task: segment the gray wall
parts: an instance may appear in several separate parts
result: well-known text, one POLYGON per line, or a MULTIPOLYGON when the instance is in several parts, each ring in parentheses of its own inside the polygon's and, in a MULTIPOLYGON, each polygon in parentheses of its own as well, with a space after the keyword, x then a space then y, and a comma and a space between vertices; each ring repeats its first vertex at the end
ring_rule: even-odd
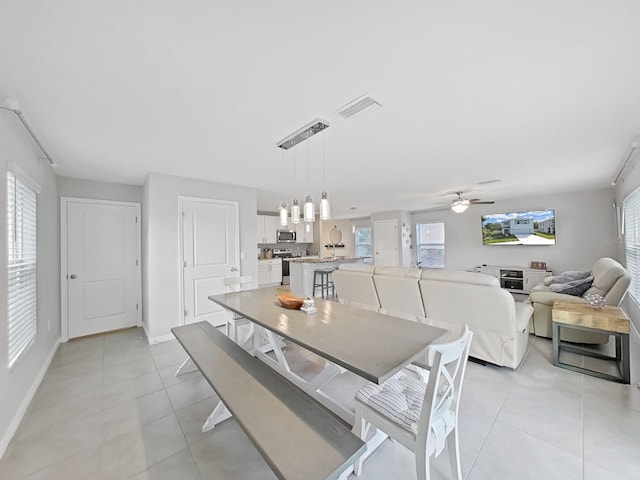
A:
POLYGON ((447 269, 470 270, 481 264, 505 266, 529 267, 531 260, 546 262, 548 268, 556 272, 568 270, 588 270, 597 258, 607 256, 621 260, 616 244, 615 217, 613 207, 614 189, 599 190, 508 200, 489 205, 471 206, 464 214, 455 214, 449 209, 440 211, 416 214, 412 215, 412 231, 415 240, 415 224, 419 222, 440 221, 445 222, 445 263, 447 269), (548 209, 553 208, 556 214, 557 244, 553 246, 482 246, 481 216, 486 214, 548 209))
POLYGON ((57 180, 58 195, 62 197, 72 197, 102 200, 123 201, 141 203, 143 196, 143 186, 129 185, 95 181, 59 176, 57 180))
MULTIPOLYGON (((14 114, 0 109, 0 168, 4 173, 9 162, 15 164, 40 185, 41 191, 37 198, 37 224, 38 260, 37 271, 38 331, 34 342, 11 369, 7 369, 7 330, 6 321, 7 301, 6 267, 0 275, 0 370, 0 457, 4 452, 49 363, 60 336, 60 300, 58 213, 58 200, 56 175, 44 160, 41 165, 37 159, 41 154, 14 114)), ((6 174, 0 182, 0 201, 2 217, 6 219, 6 174)), ((4 220, 0 224, 0 252, 6 256, 6 224, 4 220)))
POLYGON ((239 203, 240 252, 246 253, 246 259, 241 261, 241 275, 253 275, 253 283, 257 288, 258 264, 256 252, 257 240, 257 195, 254 189, 193 179, 156 174, 150 174, 143 187, 143 225, 142 235, 143 263, 142 267, 143 283, 143 321, 149 337, 152 341, 170 338, 170 328, 178 325, 181 318, 180 311, 180 299, 182 294, 180 290, 179 209, 179 196, 235 201, 239 203))

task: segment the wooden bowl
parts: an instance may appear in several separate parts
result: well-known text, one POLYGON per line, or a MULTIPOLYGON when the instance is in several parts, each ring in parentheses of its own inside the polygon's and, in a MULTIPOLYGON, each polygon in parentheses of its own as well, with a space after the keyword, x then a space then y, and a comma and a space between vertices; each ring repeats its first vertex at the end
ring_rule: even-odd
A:
POLYGON ((280 293, 276 295, 281 305, 286 308, 295 309, 299 309, 302 305, 304 301, 304 298, 297 297, 289 293, 280 293))

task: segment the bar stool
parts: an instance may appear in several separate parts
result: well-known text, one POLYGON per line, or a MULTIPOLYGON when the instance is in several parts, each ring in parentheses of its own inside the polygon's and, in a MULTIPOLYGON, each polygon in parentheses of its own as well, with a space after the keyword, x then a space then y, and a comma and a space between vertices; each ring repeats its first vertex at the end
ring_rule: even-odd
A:
POLYGON ((321 289, 321 293, 323 300, 325 297, 325 291, 327 299, 330 295, 328 290, 331 289, 331 298, 335 295, 334 285, 331 277, 331 273, 336 269, 331 268, 329 269, 318 269, 314 271, 314 275, 313 294, 315 296, 317 288, 320 287, 321 289))

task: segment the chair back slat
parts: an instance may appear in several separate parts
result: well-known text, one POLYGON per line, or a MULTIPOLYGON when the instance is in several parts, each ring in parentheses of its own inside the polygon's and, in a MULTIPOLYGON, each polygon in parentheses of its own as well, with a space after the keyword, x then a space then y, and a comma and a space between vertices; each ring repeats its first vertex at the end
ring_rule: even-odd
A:
POLYGON ((429 428, 435 420, 441 417, 449 410, 457 421, 459 399, 472 337, 473 334, 465 324, 463 335, 449 343, 433 345, 431 347, 435 352, 434 362, 430 372, 419 421, 418 434, 425 437, 426 441, 429 437, 429 428))

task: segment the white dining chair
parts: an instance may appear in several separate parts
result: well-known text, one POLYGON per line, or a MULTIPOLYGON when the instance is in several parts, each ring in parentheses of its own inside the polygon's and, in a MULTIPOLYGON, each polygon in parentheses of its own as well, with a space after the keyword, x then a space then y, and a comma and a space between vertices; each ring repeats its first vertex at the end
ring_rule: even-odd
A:
MULTIPOLYGON (((237 343, 242 346, 246 343, 251 335, 252 324, 249 320, 242 316, 230 311, 226 311, 226 325, 225 332, 227 336, 237 343), (247 326, 249 330, 248 336, 243 340, 239 339, 239 326, 247 326)), ((238 292, 246 289, 252 282, 252 275, 245 275, 247 276, 233 277, 227 277, 223 279, 226 293, 238 292)))
MULTIPOLYGON (((415 453, 417 480, 426 480, 430 478, 430 457, 439 455, 446 444, 448 448, 453 479, 462 480, 460 460, 458 430, 458 414, 460 395, 473 332, 465 325, 462 335, 452 342, 429 346, 435 352, 433 364, 428 375, 427 383, 416 378, 413 372, 403 370, 380 385, 370 383, 361 388, 356 394, 354 434, 365 440, 370 426, 377 428, 415 453)), ((363 460, 361 456, 354 469, 356 476, 361 473, 363 460)))

